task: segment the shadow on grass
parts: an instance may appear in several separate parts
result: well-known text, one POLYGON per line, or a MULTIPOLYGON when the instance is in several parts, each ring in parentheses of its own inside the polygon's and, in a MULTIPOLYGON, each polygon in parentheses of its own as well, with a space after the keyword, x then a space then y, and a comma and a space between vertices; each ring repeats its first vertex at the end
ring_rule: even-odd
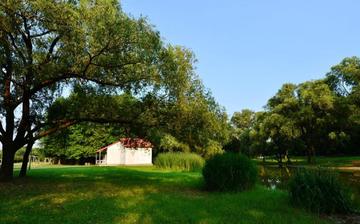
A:
POLYGON ((138 184, 145 185, 173 184, 186 186, 187 185, 193 185, 198 179, 197 184, 201 183, 201 174, 196 172, 185 172, 165 171, 157 170, 151 167, 134 167, 130 168, 124 167, 78 167, 74 168, 43 169, 33 170, 30 175, 33 180, 41 181, 62 182, 98 182, 125 185, 136 185, 138 184))
POLYGON ((150 168, 88 167, 86 168, 65 168, 33 170, 25 180, 16 180, 12 183, 0 185, 0 223, 296 223, 322 223, 321 219, 299 210, 293 209, 288 206, 286 193, 279 191, 272 191, 259 187, 252 191, 234 194, 220 193, 209 193, 201 191, 202 185, 201 173, 194 173, 162 171, 150 168))

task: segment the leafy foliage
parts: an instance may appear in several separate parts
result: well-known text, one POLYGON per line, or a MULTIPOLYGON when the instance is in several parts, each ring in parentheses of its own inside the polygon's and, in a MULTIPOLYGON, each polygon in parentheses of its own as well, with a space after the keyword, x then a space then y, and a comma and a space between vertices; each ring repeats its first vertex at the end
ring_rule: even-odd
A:
MULTIPOLYGON (((297 139, 301 139, 306 147, 306 151, 310 162, 315 155, 315 148, 318 144, 313 140, 327 137, 329 133, 327 129, 323 129, 330 120, 330 115, 333 108, 335 98, 329 87, 321 80, 318 81, 306 82, 299 85, 285 84, 274 97, 269 100, 268 107, 270 111, 269 116, 264 120, 264 124, 272 140, 278 147, 284 151, 297 139)), ((285 153, 280 151, 281 155, 285 153)))
POLYGON ((83 124, 74 125, 67 129, 49 136, 45 137, 42 141, 43 148, 42 150, 45 156, 50 157, 54 157, 68 159, 76 159, 94 157, 95 151, 100 148, 104 146, 108 145, 114 142, 120 138, 123 134, 122 129, 113 125, 107 125, 109 126, 87 123, 81 123, 83 124))
POLYGON ((163 136, 160 143, 160 147, 162 152, 189 152, 191 151, 188 145, 185 144, 180 142, 174 137, 168 134, 167 134, 163 136))
POLYGON ((303 169, 296 172, 289 182, 289 190, 290 200, 293 205, 301 207, 313 212, 320 213, 326 213, 330 214, 339 213, 349 213, 352 209, 352 202, 349 190, 341 182, 338 178, 337 174, 331 171, 321 169, 311 170, 303 169))
POLYGON ((210 140, 204 148, 199 148, 201 147, 196 148, 196 152, 201 155, 206 159, 208 159, 215 155, 224 153, 224 151, 221 144, 215 141, 210 140))
POLYGON ((164 52, 162 68, 168 77, 162 81, 165 85, 155 87, 162 89, 152 92, 148 92, 144 96, 134 95, 130 93, 119 95, 113 93, 101 92, 91 87, 77 87, 68 98, 60 98, 48 109, 48 121, 65 119, 89 122, 112 122, 119 123, 131 134, 149 139, 155 146, 155 153, 177 151, 198 153, 206 157, 222 151, 222 145, 227 141, 228 135, 227 115, 223 110, 214 100, 209 92, 205 90, 201 82, 192 69, 193 57, 192 53, 185 49, 168 47, 168 52, 164 52))
POLYGON ((228 151, 237 152, 244 154, 250 156, 252 153, 251 147, 252 141, 250 136, 250 132, 254 125, 256 120, 256 113, 250 110, 246 109, 245 109, 240 112, 235 112, 232 117, 230 121, 230 122, 232 129, 231 139, 224 148, 228 151))
POLYGON ((158 97, 162 103, 158 104, 157 112, 162 114, 159 123, 163 124, 161 132, 161 137, 168 134, 176 138, 178 142, 184 143, 189 146, 191 150, 198 148, 204 148, 208 145, 210 141, 216 141, 221 145, 225 144, 228 139, 229 131, 227 120, 227 115, 225 111, 213 98, 210 91, 205 88, 195 72, 194 64, 196 60, 193 53, 186 49, 178 47, 168 47, 163 60, 163 70, 166 74, 164 82, 165 90, 163 95, 158 97))
POLYGON ((156 158, 154 163, 157 167, 165 169, 183 170, 186 171, 198 171, 202 169, 205 163, 204 159, 200 156, 194 153, 172 152, 168 152, 170 153, 160 153, 156 158))
POLYGON ((205 181, 205 185, 208 190, 223 191, 241 191, 245 190, 250 189, 255 185, 257 178, 258 173, 256 165, 247 157, 240 154, 230 153, 216 155, 207 160, 202 173, 205 181))

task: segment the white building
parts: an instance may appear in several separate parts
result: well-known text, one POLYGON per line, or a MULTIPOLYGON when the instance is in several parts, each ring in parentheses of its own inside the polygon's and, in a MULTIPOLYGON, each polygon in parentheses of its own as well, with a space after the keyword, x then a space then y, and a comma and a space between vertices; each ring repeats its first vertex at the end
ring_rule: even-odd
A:
POLYGON ((99 149, 96 152, 96 164, 101 165, 152 165, 152 144, 149 142, 142 139, 136 138, 123 138, 119 141, 112 144, 99 149))

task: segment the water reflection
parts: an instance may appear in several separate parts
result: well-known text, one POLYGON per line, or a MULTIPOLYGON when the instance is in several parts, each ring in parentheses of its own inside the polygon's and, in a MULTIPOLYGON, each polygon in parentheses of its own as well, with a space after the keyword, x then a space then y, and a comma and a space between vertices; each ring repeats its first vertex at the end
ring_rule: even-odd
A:
MULTIPOLYGON (((259 172, 261 183, 266 186, 270 189, 274 190, 275 189, 282 189, 286 190, 287 186, 287 183, 291 177, 300 168, 296 167, 284 167, 280 168, 277 166, 269 166, 259 165, 259 172)), ((345 171, 339 171, 339 176, 340 180, 351 188, 353 193, 353 196, 358 203, 360 203, 360 170, 349 170, 345 171)))
POLYGON ((260 173, 260 179, 263 185, 264 185, 271 189, 281 188, 282 189, 286 188, 286 184, 289 179, 291 176, 291 172, 289 168, 287 167, 282 167, 282 168, 266 166, 261 166, 259 167, 260 173))
MULTIPOLYGON (((281 189, 286 189, 286 187, 287 183, 290 178, 299 168, 293 167, 284 167, 280 168, 277 166, 268 166, 260 165, 259 168, 260 179, 263 184, 268 187, 272 189, 280 188, 281 189)), ((357 189, 360 195, 360 171, 340 171, 339 173, 339 177, 344 183, 353 187, 357 189)))

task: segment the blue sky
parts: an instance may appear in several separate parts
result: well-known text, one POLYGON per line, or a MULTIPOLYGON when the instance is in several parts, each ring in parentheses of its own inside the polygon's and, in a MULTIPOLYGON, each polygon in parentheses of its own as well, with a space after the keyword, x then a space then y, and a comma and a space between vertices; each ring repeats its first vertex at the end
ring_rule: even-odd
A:
POLYGON ((217 101, 226 108, 229 115, 236 111, 246 108, 261 110, 269 98, 275 94, 282 84, 287 82, 298 83, 308 80, 321 78, 328 72, 331 66, 340 62, 344 57, 353 56, 360 56, 360 1, 356 0, 227 0, 220 1, 209 0, 121 0, 123 11, 136 17, 142 15, 148 17, 149 21, 159 30, 164 41, 176 45, 181 45, 193 50, 198 60, 197 67, 197 72, 205 84, 212 92, 217 101))

